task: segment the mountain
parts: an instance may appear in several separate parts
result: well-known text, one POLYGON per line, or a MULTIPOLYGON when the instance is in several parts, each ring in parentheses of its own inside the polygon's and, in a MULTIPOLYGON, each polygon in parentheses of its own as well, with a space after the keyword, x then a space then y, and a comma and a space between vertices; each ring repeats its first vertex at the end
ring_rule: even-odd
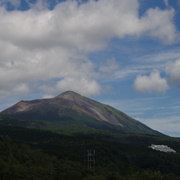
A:
POLYGON ((133 133, 142 134, 159 135, 163 135, 138 121, 130 117, 124 113, 112 107, 98 102, 71 91, 67 91, 53 98, 45 99, 39 99, 28 101, 21 101, 5 110, 1 112, 1 116, 0 117, 5 115, 11 117, 8 120, 7 116, 5 119, 0 118, 1 120, 0 122, 6 124, 13 126, 18 126, 34 128, 45 129, 56 131, 67 132, 85 132, 108 131, 114 131, 122 133, 133 133))

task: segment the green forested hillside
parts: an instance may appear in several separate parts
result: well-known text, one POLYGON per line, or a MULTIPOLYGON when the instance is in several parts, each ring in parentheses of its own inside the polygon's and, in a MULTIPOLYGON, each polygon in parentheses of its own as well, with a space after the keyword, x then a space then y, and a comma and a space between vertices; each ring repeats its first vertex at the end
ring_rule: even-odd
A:
POLYGON ((68 135, 58 134, 47 131, 43 131, 21 128, 17 128, 4 126, 0 126, 0 135, 1 133, 0 142, 0 179, 27 179, 97 179, 165 179, 180 179, 180 153, 180 139, 177 138, 138 135, 98 133, 90 134, 80 134, 68 135), (89 170, 84 164, 84 153, 86 149, 93 149, 96 151, 95 158, 95 167, 89 170), (152 143, 159 144, 167 144, 177 151, 177 153, 165 153, 152 150, 146 147, 152 143))

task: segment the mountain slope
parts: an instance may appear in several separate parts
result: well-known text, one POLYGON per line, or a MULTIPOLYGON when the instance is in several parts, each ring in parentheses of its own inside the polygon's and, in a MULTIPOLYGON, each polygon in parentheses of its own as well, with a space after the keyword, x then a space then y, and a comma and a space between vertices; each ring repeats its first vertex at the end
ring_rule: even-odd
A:
POLYGON ((163 135, 158 132, 153 130, 145 125, 121 112, 114 108, 103 104, 80 95, 76 93, 71 91, 67 91, 54 98, 46 99, 40 99, 29 101, 21 101, 9 108, 0 113, 6 115, 7 115, 20 120, 18 124, 17 122, 17 126, 33 127, 47 129, 52 130, 56 130, 78 132, 90 132, 100 130, 110 130, 117 131, 123 133, 137 133, 142 134, 163 135))

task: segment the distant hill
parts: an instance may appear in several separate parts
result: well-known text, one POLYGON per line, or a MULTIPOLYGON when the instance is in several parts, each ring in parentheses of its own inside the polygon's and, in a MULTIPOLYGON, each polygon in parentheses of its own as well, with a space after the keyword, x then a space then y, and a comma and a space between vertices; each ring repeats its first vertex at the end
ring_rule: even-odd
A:
POLYGON ((21 101, 5 110, 1 112, 0 121, 1 125, 3 123, 7 125, 16 126, 45 129, 56 131, 69 132, 86 132, 109 131, 114 131, 122 133, 134 133, 139 134, 160 135, 164 135, 159 132, 152 129, 138 121, 130 117, 124 113, 112 107, 98 102, 71 91, 67 91, 53 98, 45 99, 39 99, 28 101, 21 101), (7 116, 12 117, 7 119, 7 116))

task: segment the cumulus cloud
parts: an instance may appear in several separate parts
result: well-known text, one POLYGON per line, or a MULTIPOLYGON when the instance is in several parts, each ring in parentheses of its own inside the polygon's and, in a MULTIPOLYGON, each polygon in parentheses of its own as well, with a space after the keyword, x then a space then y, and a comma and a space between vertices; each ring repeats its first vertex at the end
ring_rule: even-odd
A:
POLYGON ((137 76, 134 82, 133 89, 140 92, 145 93, 150 93, 155 92, 159 94, 164 94, 169 88, 169 87, 165 78, 161 78, 160 75, 159 71, 155 70, 154 71, 153 70, 149 76, 143 75, 145 76, 139 75, 137 76))
POLYGON ((179 40, 176 30, 175 26, 171 23, 168 23, 173 21, 174 13, 175 13, 174 9, 165 10, 165 11, 158 9, 160 8, 157 8, 153 9, 149 9, 146 13, 146 14, 142 19, 142 25, 144 28, 144 30, 145 32, 150 34, 150 36, 157 38, 166 44, 171 44, 174 42, 176 42, 176 38, 179 40), (168 37, 167 35, 168 33, 168 37))
POLYGON ((179 88, 180 86, 180 60, 176 60, 175 62, 170 62, 166 64, 166 73, 169 74, 170 78, 170 82, 178 86, 179 88))
POLYGON ((90 51, 101 49, 105 47, 108 40, 114 37, 122 38, 127 35, 139 35, 147 32, 151 35, 164 41, 164 42, 171 43, 176 39, 175 27, 172 21, 174 13, 173 9, 163 11, 157 8, 148 10, 145 15, 140 18, 138 16, 138 0, 131 0, 127 1, 123 0, 118 1, 116 0, 101 0, 99 1, 89 1, 86 3, 79 6, 76 1, 69 1, 61 3, 52 10, 45 9, 41 11, 37 11, 34 9, 27 11, 19 11, 7 12, 1 8, 1 20, 0 24, 2 28, 0 35, 1 39, 8 40, 19 46, 30 48, 34 48, 48 46, 50 47, 55 46, 60 46, 77 47, 79 50, 90 51))
MULTIPOLYGON (((6 95, 15 92, 28 92, 34 87, 29 84, 41 84, 42 86, 53 80, 56 91, 67 90, 70 88, 82 93, 82 89, 86 89, 87 94, 95 95, 99 93, 101 89, 96 74, 93 63, 87 57, 88 53, 104 49, 112 38, 123 38, 129 35, 134 36, 148 35, 168 44, 174 43, 177 37, 176 29, 172 21, 174 14, 174 9, 161 10, 157 8, 148 10, 143 16, 139 17, 138 10, 139 7, 138 0, 110 0, 88 1, 79 5, 77 1, 68 1, 59 3, 52 11, 47 8, 47 1, 38 0, 35 4, 30 3, 31 10, 23 11, 16 10, 9 12, 4 7, 0 7, 0 85, 0 94, 6 95), (72 81, 77 82, 72 87, 72 81), (22 86, 22 84, 27 84, 22 86)), ((108 67, 106 66, 101 67, 101 72, 108 73, 116 68, 115 63, 108 67)), ((19 6, 20 0, 12 1, 2 1, 5 2, 11 2, 15 6, 19 6)), ((44 93, 48 94, 48 88, 44 88, 44 93)))
MULTIPOLYGON (((4 84, 0 88, 1 92, 6 89, 10 89, 14 92, 17 92, 16 88, 17 84, 26 83, 40 82, 45 84, 49 82, 49 80, 53 80, 57 78, 64 78, 69 77, 73 77, 77 79, 82 77, 86 77, 90 79, 95 78, 96 74, 95 71, 93 74, 93 65, 87 58, 82 55, 77 55, 76 53, 70 52, 65 49, 57 48, 46 51, 34 51, 34 53, 30 53, 27 51, 20 51, 21 55, 18 60, 13 58, 1 64, 0 69, 0 77, 6 77, 4 78, 0 78, 0 84, 4 84)), ((69 86, 65 86, 73 91, 70 81, 66 81, 70 83, 69 86)), ((75 84, 73 85, 76 86, 76 90, 83 88, 75 84)), ((86 85, 89 86, 89 91, 91 90, 90 83, 86 85)), ((59 87, 59 92, 61 89, 59 87)), ((93 93, 95 91, 92 91, 92 95, 93 93)), ((57 91, 53 93, 58 93, 57 91)), ((90 92, 87 94, 91 94, 90 92)), ((44 90, 46 93, 45 89, 44 90)))
POLYGON ((98 95, 100 91, 101 88, 99 84, 94 80, 89 79, 89 78, 82 77, 76 78, 78 77, 67 77, 57 82, 57 84, 55 84, 51 83, 51 86, 43 85, 41 88, 42 90, 46 92, 45 97, 50 97, 52 93, 53 94, 57 94, 61 92, 63 92, 67 90, 71 90, 77 92, 78 92, 83 95, 87 96, 94 95, 98 95))

